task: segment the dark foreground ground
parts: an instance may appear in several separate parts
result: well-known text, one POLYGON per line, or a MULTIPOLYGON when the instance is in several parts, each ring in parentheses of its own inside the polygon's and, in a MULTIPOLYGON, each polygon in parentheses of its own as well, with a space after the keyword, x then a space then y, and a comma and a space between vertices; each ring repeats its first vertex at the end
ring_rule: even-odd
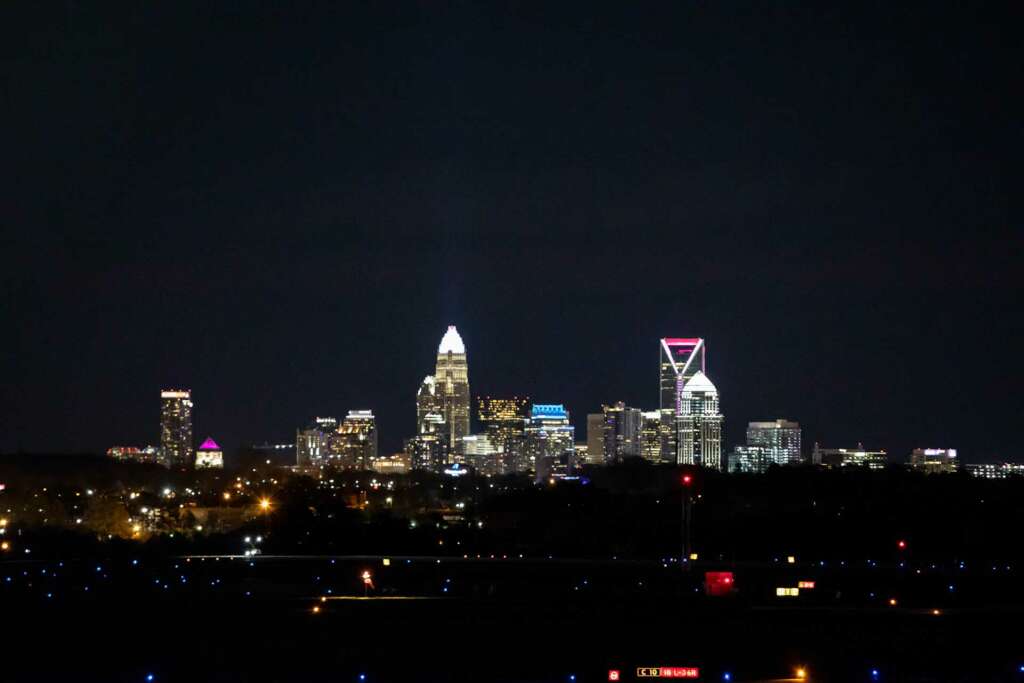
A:
POLYGON ((621 671, 621 680, 636 680, 636 667, 699 667, 701 681, 790 679, 801 666, 812 681, 1024 681, 1023 601, 1013 567, 911 569, 907 567, 788 565, 785 560, 758 566, 700 566, 684 573, 676 563, 578 562, 541 559, 392 558, 386 567, 381 558, 190 558, 0 564, 0 598, 3 606, 2 681, 141 682, 248 681, 548 681, 568 682, 607 681, 611 670, 621 671), (705 568, 734 570, 738 595, 722 598, 705 597, 701 582, 705 568), (795 586, 799 580, 815 580, 815 588, 796 598, 775 598, 775 586, 795 586), (374 587, 363 600, 362 571, 372 571, 374 587))

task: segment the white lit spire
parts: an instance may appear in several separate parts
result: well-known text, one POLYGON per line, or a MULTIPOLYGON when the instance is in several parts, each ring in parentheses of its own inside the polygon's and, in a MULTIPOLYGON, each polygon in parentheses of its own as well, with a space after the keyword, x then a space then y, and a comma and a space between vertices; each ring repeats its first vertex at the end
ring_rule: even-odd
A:
POLYGON ((465 347, 462 339, 454 325, 448 327, 447 331, 444 335, 438 349, 438 354, 446 354, 450 352, 456 354, 465 354, 465 347))

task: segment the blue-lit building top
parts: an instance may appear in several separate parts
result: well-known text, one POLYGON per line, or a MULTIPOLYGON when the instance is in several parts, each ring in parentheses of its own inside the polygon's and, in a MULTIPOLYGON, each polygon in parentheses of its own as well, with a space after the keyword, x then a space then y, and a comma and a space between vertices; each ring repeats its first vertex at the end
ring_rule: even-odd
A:
POLYGON ((563 404, 533 404, 531 411, 531 419, 563 419, 568 420, 568 414, 563 404))

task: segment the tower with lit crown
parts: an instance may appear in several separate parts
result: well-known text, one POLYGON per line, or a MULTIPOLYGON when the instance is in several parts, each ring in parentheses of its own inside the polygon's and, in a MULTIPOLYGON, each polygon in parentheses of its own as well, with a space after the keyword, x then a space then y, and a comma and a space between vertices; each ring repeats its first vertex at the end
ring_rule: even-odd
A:
POLYGON ((679 432, 679 455, 678 464, 695 464, 714 469, 721 469, 721 429, 723 418, 719 409, 719 397, 716 387, 702 371, 698 372, 686 382, 680 395, 679 432))
POLYGON ((466 350, 462 339, 455 326, 449 326, 438 347, 436 370, 434 377, 437 396, 441 405, 444 422, 444 438, 451 453, 460 453, 463 437, 470 433, 470 393, 466 350))

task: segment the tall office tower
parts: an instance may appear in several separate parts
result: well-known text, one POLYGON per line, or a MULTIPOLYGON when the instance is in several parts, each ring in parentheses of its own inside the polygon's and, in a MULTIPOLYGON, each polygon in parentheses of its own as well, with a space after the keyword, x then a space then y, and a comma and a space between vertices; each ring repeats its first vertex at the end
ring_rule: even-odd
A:
POLYGON ((801 430, 798 423, 780 419, 768 422, 749 422, 746 434, 746 447, 737 447, 730 456, 728 470, 732 472, 762 472, 772 465, 789 465, 802 463, 801 444, 801 430))
POLYGON ((337 419, 330 417, 317 417, 311 425, 304 429, 298 429, 296 433, 296 464, 300 467, 317 467, 322 465, 329 454, 331 435, 337 432, 337 419))
POLYGON ((346 469, 370 470, 374 459, 377 457, 378 445, 378 439, 375 418, 371 410, 351 410, 346 416, 331 441, 337 445, 332 448, 331 458, 339 466, 346 469))
POLYGON ((601 465, 605 464, 604 453, 604 422, 605 418, 604 413, 587 414, 587 430, 586 434, 587 442, 587 458, 586 463, 593 465, 597 464, 601 465))
POLYGON ((643 412, 641 416, 640 447, 640 456, 652 463, 661 462, 661 411, 655 410, 643 412))
POLYGON ((698 372, 705 372, 705 344, 703 338, 662 338, 659 345, 660 369, 660 395, 659 411, 661 415, 661 458, 663 462, 674 463, 679 461, 680 451, 678 442, 679 418, 681 412, 680 397, 685 383, 698 372))
POLYGON ((721 469, 721 429, 723 418, 719 411, 719 396, 716 388, 702 371, 698 372, 686 382, 680 396, 679 464, 696 464, 713 469, 721 469))
POLYGON ((436 390, 441 400, 448 448, 454 453, 458 453, 462 446, 462 438, 470 433, 470 399, 466 351, 463 341, 454 326, 449 326, 439 345, 435 376, 436 390))
POLYGON ((572 474, 575 470, 575 432, 568 413, 561 404, 540 405, 535 403, 531 409, 530 419, 525 431, 526 452, 533 465, 537 482, 546 481, 551 478, 561 478, 572 474))
POLYGON ((443 420, 443 402, 437 391, 437 384, 434 376, 426 375, 417 392, 416 402, 417 412, 417 434, 434 431, 443 420))
POLYGON ((956 449, 920 448, 916 448, 911 452, 910 463, 910 468, 927 473, 955 473, 958 469, 957 453, 956 449))
POLYGON ((190 468, 194 465, 192 419, 193 404, 189 390, 172 390, 161 390, 161 459, 165 466, 173 468, 190 468))
POLYGON ((621 462, 624 458, 640 456, 640 446, 641 413, 639 409, 627 407, 622 401, 611 406, 602 405, 604 419, 603 428, 603 457, 606 464, 621 462))
POLYGON ((477 397, 478 419, 488 439, 500 452, 500 464, 499 468, 501 474, 525 471, 528 467, 523 445, 524 433, 529 411, 529 398, 513 397, 507 398, 477 397))

